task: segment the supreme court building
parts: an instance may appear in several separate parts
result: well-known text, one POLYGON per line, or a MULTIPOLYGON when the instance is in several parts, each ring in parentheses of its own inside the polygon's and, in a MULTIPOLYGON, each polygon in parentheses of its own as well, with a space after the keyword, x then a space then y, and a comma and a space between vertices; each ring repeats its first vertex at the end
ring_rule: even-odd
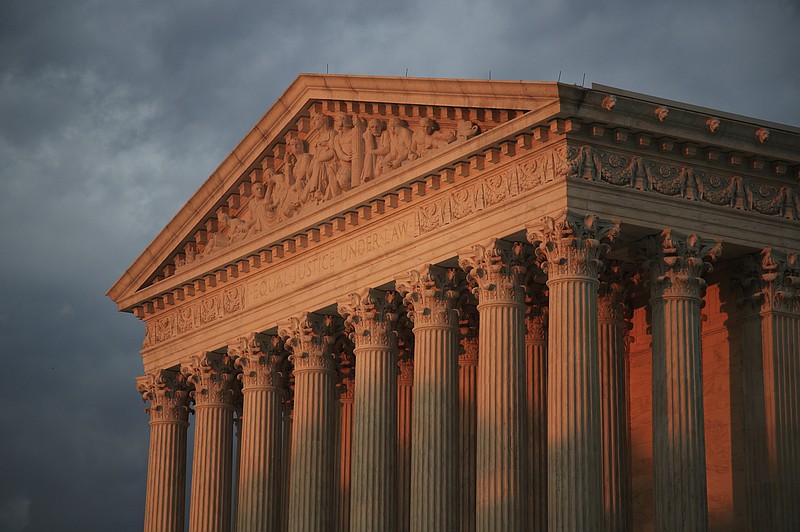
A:
POLYGON ((189 531, 406 532, 800 530, 800 129, 597 85, 590 89, 560 83, 300 75, 108 292, 119 307, 147 323, 137 388, 148 405, 150 440, 145 517, 146 532, 183 531, 187 506, 189 531), (193 431, 193 459, 187 464, 188 431, 193 431))

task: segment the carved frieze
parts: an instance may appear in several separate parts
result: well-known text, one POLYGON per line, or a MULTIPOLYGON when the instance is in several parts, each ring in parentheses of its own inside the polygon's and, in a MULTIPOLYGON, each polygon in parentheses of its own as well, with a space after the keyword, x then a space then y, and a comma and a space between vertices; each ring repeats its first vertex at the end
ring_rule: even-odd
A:
POLYGON ((589 145, 567 150, 568 178, 593 181, 671 196, 699 202, 793 220, 800 218, 800 190, 796 187, 760 181, 753 178, 734 175, 724 175, 708 170, 698 169, 688 165, 679 165, 651 160, 638 155, 631 155, 605 151, 589 145))

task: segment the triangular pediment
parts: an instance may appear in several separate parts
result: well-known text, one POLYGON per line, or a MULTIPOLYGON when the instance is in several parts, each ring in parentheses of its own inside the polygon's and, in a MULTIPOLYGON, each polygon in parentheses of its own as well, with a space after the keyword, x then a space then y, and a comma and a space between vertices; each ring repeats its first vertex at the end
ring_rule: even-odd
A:
POLYGON ((371 77, 303 74, 299 76, 107 293, 124 310, 130 310, 140 301, 205 275, 307 228, 356 207, 361 197, 380 183, 468 144, 481 135, 534 110, 545 110, 552 115, 558 114, 559 85, 554 83, 371 77))

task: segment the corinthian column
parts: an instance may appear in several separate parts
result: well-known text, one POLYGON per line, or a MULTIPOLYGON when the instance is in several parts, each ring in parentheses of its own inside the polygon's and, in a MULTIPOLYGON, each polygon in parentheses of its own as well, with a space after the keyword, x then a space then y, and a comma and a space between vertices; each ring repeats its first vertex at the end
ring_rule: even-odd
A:
POLYGON ((762 251, 761 258, 747 257, 746 296, 744 303, 744 340, 743 358, 745 419, 745 442, 747 455, 748 509, 750 530, 767 529, 779 531, 800 530, 800 455, 797 448, 800 437, 800 261, 797 253, 783 253, 767 248, 762 251))
POLYGON ((474 245, 471 250, 459 254, 459 264, 467 273, 478 300, 479 322, 479 350, 477 396, 476 491, 476 529, 482 531, 522 531, 527 521, 527 482, 525 342, 525 291, 522 283, 525 269, 521 264, 521 244, 512 245, 492 238, 485 244, 474 245))
POLYGON ((183 367, 182 371, 189 375, 195 386, 194 396, 196 416, 194 444, 189 532, 227 532, 231 525, 232 451, 234 402, 233 398, 234 370, 228 358, 211 353, 193 357, 191 365, 183 367))
POLYGON ((150 416, 150 441, 144 525, 144 532, 184 532, 186 464, 186 440, 187 434, 190 390, 183 375, 173 371, 158 370, 137 379, 137 388, 144 401, 150 401, 150 405, 146 410, 150 416))
POLYGON ((548 308, 547 298, 542 294, 542 286, 529 292, 527 299, 529 312, 526 320, 527 332, 526 336, 527 390, 528 452, 529 503, 530 529, 534 532, 543 532, 547 530, 547 481, 548 477, 547 444, 547 348, 548 308))
POLYGON ((319 318, 308 313, 303 313, 280 326, 280 336, 289 338, 286 345, 294 352, 290 357, 294 364, 295 383, 293 433, 292 438, 288 531, 293 532, 328 532, 333 529, 334 461, 333 444, 335 440, 333 403, 336 380, 336 371, 334 357, 331 351, 334 334, 330 317, 319 318))
POLYGON ((350 509, 352 478, 352 466, 353 414, 354 392, 353 366, 343 366, 345 360, 340 360, 341 378, 338 387, 340 393, 339 398, 339 413, 338 420, 339 430, 337 447, 339 462, 337 470, 338 482, 337 524, 339 532, 350 532, 350 509))
POLYGON ((413 363, 413 344, 406 344, 407 349, 401 349, 401 357, 398 363, 398 424, 397 428, 398 440, 398 532, 408 532, 410 527, 411 467, 411 441, 414 368, 413 363))
POLYGON ((653 381, 653 450, 655 525, 656 531, 706 531, 708 522, 703 406, 700 309, 705 286, 701 275, 711 267, 703 258, 715 259, 721 252, 721 244, 704 242, 695 235, 680 238, 668 229, 647 241, 648 262, 651 278, 653 381))
POLYGON ((628 532, 632 526, 630 462, 630 444, 628 434, 628 416, 627 409, 625 336, 628 330, 628 307, 626 300, 628 293, 625 276, 617 264, 602 273, 598 296, 598 315, 600 378, 601 443, 605 529, 609 532, 628 532))
POLYGON ((347 300, 338 304, 338 311, 346 319, 345 324, 355 345, 354 351, 356 362, 352 453, 359 458, 353 465, 352 478, 350 528, 351 532, 395 531, 397 524, 397 424, 396 337, 394 326, 397 319, 396 309, 399 298, 395 292, 382 293, 373 289, 350 294, 347 300))
POLYGON ((243 532, 249 530, 275 530, 279 527, 281 462, 281 431, 282 401, 285 394, 285 371, 286 357, 279 339, 275 337, 265 337, 254 334, 239 338, 228 346, 228 354, 235 362, 235 366, 242 371, 239 377, 242 383, 243 411, 241 426, 241 445, 239 459, 237 529, 243 532))
POLYGON ((475 525, 476 509, 476 460, 477 426, 477 391, 479 338, 477 310, 471 306, 463 306, 460 327, 462 335, 461 343, 462 351, 458 358, 459 370, 459 439, 458 460, 459 482, 459 529, 463 532, 473 532, 477 529, 475 525))
POLYGON ((528 227, 528 240, 538 245, 537 254, 543 259, 542 268, 548 275, 549 300, 548 397, 548 506, 550 530, 602 530, 602 471, 600 459, 600 410, 597 301, 598 272, 602 265, 600 258, 609 248, 602 240, 615 238, 619 225, 600 222, 593 214, 581 218, 565 212, 557 219, 546 217, 540 225, 528 227))
POLYGON ((397 290, 405 295, 410 309, 409 316, 414 322, 415 349, 414 358, 414 397, 412 419, 410 530, 414 532, 441 531, 450 532, 457 530, 457 483, 456 456, 458 445, 457 420, 457 350, 458 320, 453 305, 456 294, 451 288, 451 279, 443 272, 427 264, 419 270, 411 270, 408 275, 396 281, 397 290))

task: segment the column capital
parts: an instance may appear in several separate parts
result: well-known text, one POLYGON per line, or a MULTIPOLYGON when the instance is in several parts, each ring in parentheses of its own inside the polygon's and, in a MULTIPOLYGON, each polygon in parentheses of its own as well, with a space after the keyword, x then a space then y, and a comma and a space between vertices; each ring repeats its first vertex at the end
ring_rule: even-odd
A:
POLYGON ((524 304, 525 290, 523 285, 526 269, 524 265, 524 251, 523 244, 519 242, 512 243, 493 238, 486 242, 473 245, 469 250, 465 250, 459 253, 459 266, 467 272, 467 276, 480 305, 492 302, 510 302, 520 304, 524 304))
POLYGON ((402 298, 394 291, 384 292, 370 288, 357 292, 352 292, 342 301, 338 302, 338 312, 345 320, 344 326, 356 348, 368 347, 395 348, 397 339, 395 327, 398 317, 398 312, 402 298))
POLYGON ((475 306, 471 304, 467 304, 462 306, 460 310, 461 316, 459 322, 459 326, 462 337, 461 342, 462 351, 459 355, 458 359, 460 367, 472 365, 476 367, 478 363, 479 345, 479 314, 475 306))
POLYGON ((198 355, 193 356, 189 363, 181 367, 181 371, 194 385, 192 396, 196 406, 209 405, 224 405, 233 408, 234 398, 235 370, 228 356, 210 352, 204 352, 198 355))
POLYGON ((230 341, 228 345, 228 356, 233 360, 235 368, 242 371, 238 376, 242 383, 244 390, 255 388, 261 388, 284 391, 286 386, 288 352, 286 351, 284 342, 278 336, 266 335, 253 332, 230 341))
POLYGON ((136 379, 137 385, 137 390, 142 396, 143 401, 151 403, 145 410, 150 416, 151 422, 175 422, 188 424, 189 404, 192 387, 186 376, 177 371, 169 370, 156 370, 136 379))
POLYGON ((628 302, 634 287, 639 281, 639 274, 625 271, 621 263, 613 260, 599 276, 600 283, 598 287, 598 320, 603 321, 615 321, 622 322, 630 319, 632 311, 628 302))
POLYGON ((619 221, 601 221, 595 214, 579 215, 565 211, 556 218, 546 216, 540 222, 526 226, 528 241, 537 247, 536 252, 542 262, 542 268, 548 275, 550 279, 575 276, 595 279, 602 268, 601 258, 610 248, 607 242, 612 241, 619 235, 619 221))
POLYGON ((796 252, 783 252, 765 247, 760 253, 745 256, 735 262, 731 268, 731 276, 735 281, 734 285, 738 292, 738 302, 754 313, 778 312, 800 314, 800 255, 796 252))
POLYGON ((341 328, 334 316, 321 316, 303 311, 300 315, 291 317, 279 325, 279 336, 286 339, 285 347, 293 352, 288 358, 294 365, 295 372, 307 370, 324 370, 334 372, 336 366, 332 348, 341 332, 341 328))
POLYGON ((455 308, 455 302, 458 297, 459 280, 454 269, 446 269, 427 264, 418 269, 409 270, 407 274, 396 278, 396 291, 404 295, 404 302, 409 308, 408 316, 414 323, 414 327, 429 325, 450 326, 457 327, 458 317, 455 308))
POLYGON ((538 289, 531 287, 528 291, 526 298, 526 344, 547 344, 548 337, 549 315, 549 305, 546 286, 536 285, 538 289))
POLYGON ((644 266, 650 270, 651 293, 653 297, 684 297, 702 299, 706 284, 701 275, 712 270, 711 262, 716 260, 722 253, 721 241, 704 240, 694 233, 684 237, 669 229, 665 229, 657 236, 646 238, 644 251, 646 255, 644 266))

